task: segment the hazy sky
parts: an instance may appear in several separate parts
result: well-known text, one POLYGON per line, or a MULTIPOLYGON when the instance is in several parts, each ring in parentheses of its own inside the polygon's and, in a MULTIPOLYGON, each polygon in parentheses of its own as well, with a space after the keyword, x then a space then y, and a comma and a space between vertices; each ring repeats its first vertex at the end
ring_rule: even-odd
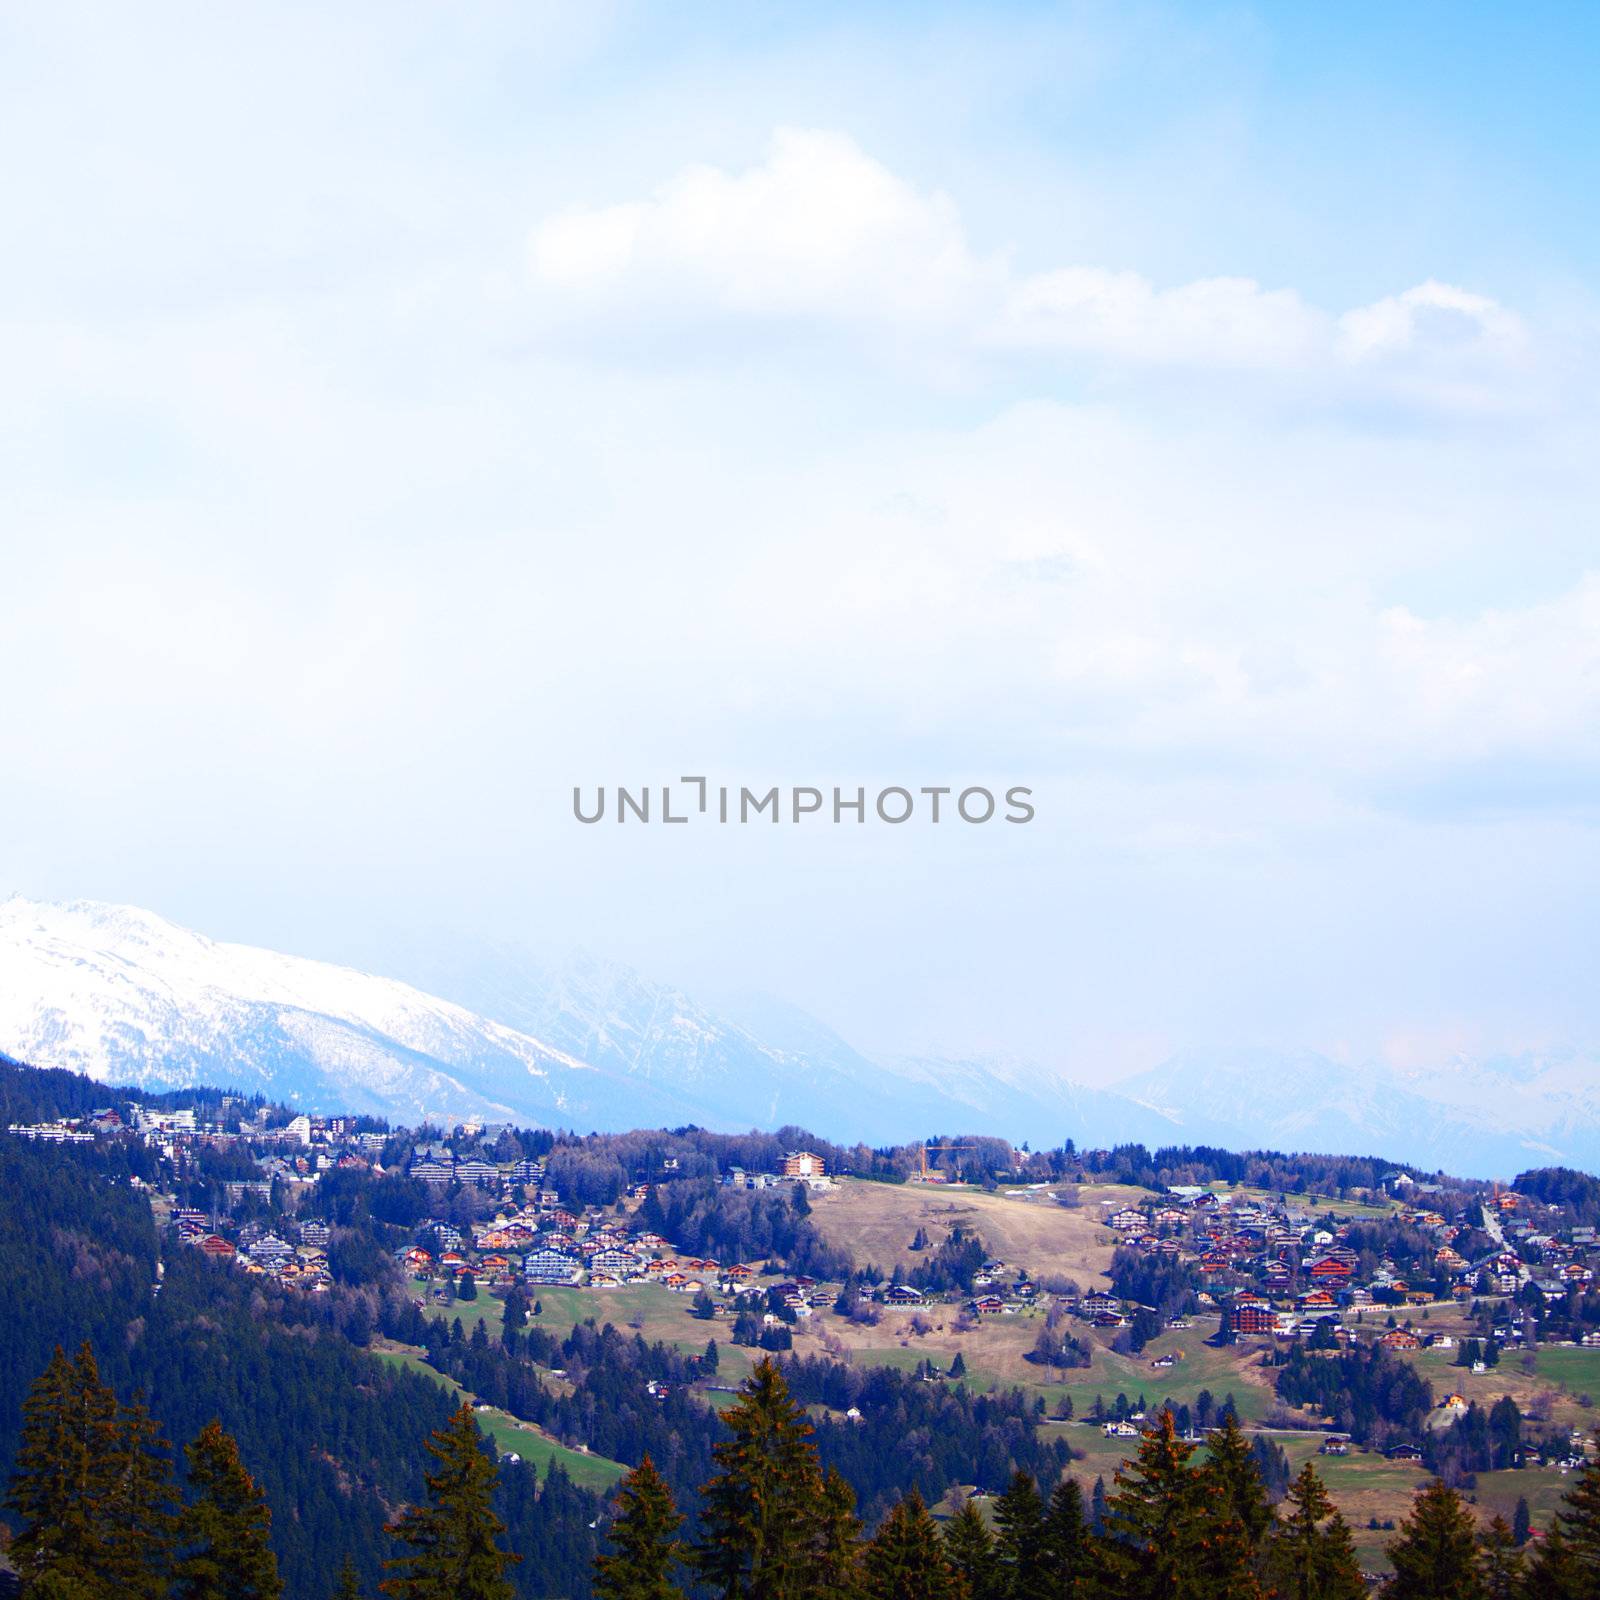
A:
POLYGON ((396 937, 569 940, 707 990, 757 986, 801 1002, 872 1048, 1011 1051, 1103 1079, 1191 1043, 1272 1042, 1403 1061, 1600 1040, 1600 550, 1596 388, 1600 14, 1592 5, 573 6, 509 4, 0 7, 0 481, 4 662, 0 685, 0 892, 134 901, 219 936, 362 960, 396 937), (1039 813, 1030 827, 580 828, 569 816, 573 784, 667 782, 686 772, 749 784, 1030 783, 1039 813))

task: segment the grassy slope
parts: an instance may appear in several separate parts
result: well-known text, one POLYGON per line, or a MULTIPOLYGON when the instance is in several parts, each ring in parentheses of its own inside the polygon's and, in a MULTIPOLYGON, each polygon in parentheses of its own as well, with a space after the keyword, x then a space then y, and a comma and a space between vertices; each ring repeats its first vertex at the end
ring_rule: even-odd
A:
MULTIPOLYGON (((1053 1375, 1025 1359, 1043 1324, 1043 1312, 1031 1310, 957 1329, 958 1306, 933 1305, 921 1313, 928 1330, 918 1335, 911 1311, 886 1310, 876 1327, 855 1327, 826 1312, 796 1329, 796 1351, 909 1370, 926 1357, 945 1369, 959 1349, 967 1362, 969 1384, 989 1388, 1019 1385, 1043 1398, 1051 1413, 1069 1396, 1080 1420, 1099 1395, 1109 1406, 1119 1392, 1157 1405, 1166 1399, 1192 1405, 1203 1388, 1219 1402, 1231 1392, 1246 1423, 1259 1422, 1275 1403, 1271 1370, 1260 1366, 1260 1343, 1213 1349, 1204 1343, 1216 1319, 1163 1335, 1138 1357, 1120 1355, 1081 1322, 1067 1325, 1095 1348, 1091 1367, 1053 1375), (1184 1358, 1168 1369, 1153 1369, 1152 1358, 1181 1350, 1184 1358)), ((1115 1239, 1101 1221, 1109 1206, 1139 1200, 1144 1192, 1116 1186, 1084 1186, 1074 1208, 1062 1207, 1042 1191, 990 1194, 957 1186, 902 1186, 848 1181, 812 1200, 813 1216, 825 1237, 884 1269, 918 1259, 907 1247, 920 1225, 936 1243, 957 1221, 976 1230, 993 1253, 1038 1275, 1070 1276, 1086 1288, 1104 1284, 1115 1239)), ((557 1333, 591 1316, 695 1352, 715 1337, 722 1357, 718 1383, 738 1384, 754 1364, 749 1352, 729 1343, 729 1325, 692 1318, 688 1300, 655 1284, 604 1292, 559 1288, 538 1289, 541 1325, 557 1333)), ((1541 1350, 1534 1374, 1524 1374, 1517 1356, 1478 1378, 1450 1366, 1451 1355, 1420 1352, 1413 1359, 1439 1395, 1456 1388, 1484 1405, 1509 1392, 1526 1411, 1543 1394, 1555 1420, 1587 1428, 1593 1416, 1578 1397, 1600 1393, 1600 1350, 1541 1350)), ((1401 1518, 1422 1478, 1414 1468, 1359 1453, 1346 1458, 1318 1458, 1318 1468, 1354 1528, 1359 1551, 1368 1567, 1383 1567, 1382 1546, 1393 1534, 1366 1524, 1401 1518)), ((1476 1495, 1482 1512, 1510 1515, 1518 1496, 1527 1496, 1537 1523, 1547 1516, 1568 1481, 1555 1472, 1526 1471, 1483 1475, 1476 1495)), ((1045 1425, 1062 1431, 1084 1460, 1076 1470, 1088 1481, 1103 1475, 1109 1484, 1128 1453, 1129 1440, 1105 1439, 1098 1428, 1080 1421, 1045 1425)), ((431 1313, 499 1325, 500 1303, 483 1295, 475 1306, 429 1307, 431 1313)), ((1296 1470, 1317 1449, 1318 1434, 1276 1434, 1296 1470)), ((1362 1214, 1370 1209, 1304 1195, 1297 1203, 1311 1213, 1362 1214)), ((1435 1308, 1419 1328, 1462 1332, 1458 1307, 1435 1308)), ((720 1406, 732 1397, 708 1390, 706 1402, 720 1406)), ((594 1468, 596 1457, 575 1457, 594 1468)))
MULTIPOLYGON (((493 1439, 501 1453, 512 1452, 537 1465, 541 1473, 547 1473, 552 1462, 559 1462, 574 1482, 582 1487, 603 1491, 612 1487, 628 1469, 614 1461, 563 1446, 537 1429, 495 1408, 478 1412, 479 1427, 493 1439)), ((433 1380, 453 1396, 477 1406, 477 1398, 431 1367, 417 1350, 391 1343, 373 1347, 376 1358, 391 1364, 407 1367, 433 1380)))

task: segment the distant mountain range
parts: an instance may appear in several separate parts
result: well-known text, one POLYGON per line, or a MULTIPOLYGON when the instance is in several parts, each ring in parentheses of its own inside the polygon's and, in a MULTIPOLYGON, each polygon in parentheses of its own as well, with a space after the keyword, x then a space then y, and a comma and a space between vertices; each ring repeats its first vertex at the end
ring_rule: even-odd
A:
POLYGON ((211 940, 143 910, 84 901, 55 905, 14 898, 0 905, 0 1052, 139 1087, 232 1086, 308 1109, 364 1111, 407 1122, 474 1117, 588 1130, 696 1123, 719 1130, 797 1125, 841 1142, 900 1143, 942 1132, 993 1133, 1038 1144, 1184 1143, 1373 1154, 1470 1175, 1503 1176, 1540 1164, 1600 1165, 1600 1060, 1577 1055, 1447 1064, 1429 1073, 1340 1065, 1317 1054, 1254 1050, 1186 1052, 1111 1089, 1086 1087, 1027 1063, 993 1059, 869 1058, 817 1019, 775 998, 745 997, 712 1010, 678 990, 585 954, 541 964, 510 951, 468 950, 401 961, 410 983, 321 962, 211 940))

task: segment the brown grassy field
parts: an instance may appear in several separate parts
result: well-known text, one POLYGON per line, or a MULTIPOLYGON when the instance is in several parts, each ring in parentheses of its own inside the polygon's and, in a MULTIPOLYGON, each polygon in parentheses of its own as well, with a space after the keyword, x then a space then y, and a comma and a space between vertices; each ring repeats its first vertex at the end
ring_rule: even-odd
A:
POLYGON ((897 1263, 910 1267, 918 1258, 909 1245, 920 1226, 936 1246, 957 1223, 978 1233, 991 1253, 1011 1264, 1025 1266, 1037 1277, 1072 1277, 1086 1288, 1103 1286, 1115 1239, 1101 1220, 1109 1208, 1100 1202, 1131 1203, 1148 1196, 1142 1190, 1114 1185, 1082 1186, 1073 1209, 1060 1205, 1043 1189, 1018 1194, 994 1193, 959 1185, 892 1185, 845 1179, 836 1188, 811 1198, 813 1220, 826 1239, 844 1249, 860 1264, 871 1263, 888 1273, 897 1263))

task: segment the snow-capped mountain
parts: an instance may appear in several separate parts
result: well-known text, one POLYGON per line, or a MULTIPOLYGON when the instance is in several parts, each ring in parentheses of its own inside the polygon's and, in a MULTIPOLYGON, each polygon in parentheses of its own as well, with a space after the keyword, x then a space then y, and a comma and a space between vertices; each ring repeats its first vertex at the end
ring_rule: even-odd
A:
POLYGON ((1444 1063, 1425 1071, 1342 1065, 1314 1053, 1248 1049, 1188 1051, 1110 1088, 1090 1088, 1030 1063, 1000 1058, 868 1057, 813 1016, 774 998, 739 996, 714 1009, 626 968, 585 955, 540 964, 515 951, 464 945, 383 962, 412 981, 209 939, 138 909, 84 901, 52 906, 15 898, 0 905, 0 1050, 25 1061, 80 1070, 102 1081, 171 1088, 203 1083, 260 1092, 305 1109, 367 1111, 410 1123, 472 1116, 586 1130, 695 1123, 717 1129, 802 1127, 840 1142, 900 1143, 943 1132, 992 1133, 1041 1145, 1196 1144, 1370 1155, 1473 1176, 1508 1176, 1533 1165, 1600 1167, 1600 1059, 1575 1053, 1444 1063))
MULTIPOLYGON (((642 1085, 662 1086, 699 1108, 695 1120, 713 1127, 803 1127, 842 1141, 899 1142, 919 1136, 923 1114, 905 1085, 806 1013, 765 997, 748 997, 715 1011, 675 987, 650 981, 634 970, 580 951, 553 962, 539 962, 517 950, 456 943, 448 953, 415 951, 392 957, 410 980, 617 1076, 642 1085)), ((984 1130, 1002 1131, 992 1117, 984 1130)))
POLYGON ((1592 1169, 1600 1165, 1600 1065, 1592 1057, 1442 1062, 1434 1069, 1403 1071, 1378 1064, 1343 1065, 1312 1051, 1236 1050, 1183 1052, 1154 1069, 1116 1083, 1117 1091, 1166 1116, 1177 1126, 1179 1141, 1288 1150, 1378 1154, 1464 1175, 1509 1177, 1532 1166, 1560 1164, 1592 1169))
POLYGON ((0 905, 0 1050, 35 1064, 72 1068, 102 1081, 165 1088, 205 1083, 258 1092, 310 1109, 365 1111, 417 1122, 429 1117, 514 1117, 564 1126, 613 1125, 626 1104, 634 1121, 682 1121, 690 1110, 660 1086, 628 1084, 540 1040, 394 981, 306 959, 211 940, 143 910, 88 902, 50 905, 14 898, 0 905))

